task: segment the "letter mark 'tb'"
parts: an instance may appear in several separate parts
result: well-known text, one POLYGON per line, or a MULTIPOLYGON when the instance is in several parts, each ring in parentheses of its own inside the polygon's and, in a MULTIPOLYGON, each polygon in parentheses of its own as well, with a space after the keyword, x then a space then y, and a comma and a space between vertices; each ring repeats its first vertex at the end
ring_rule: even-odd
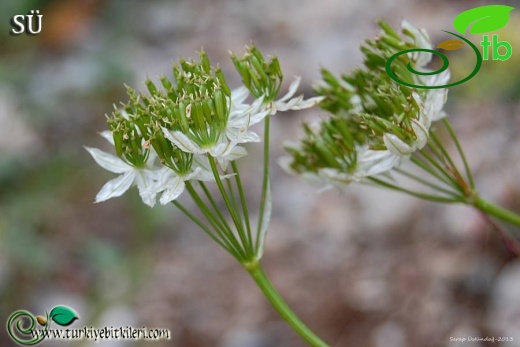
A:
POLYGON ((489 48, 492 44, 492 56, 493 60, 499 60, 504 61, 509 59, 512 55, 512 51, 513 51, 512 47, 510 43, 506 41, 498 41, 498 35, 492 35, 492 42, 490 42, 488 35, 483 36, 483 40, 480 44, 483 48, 483 60, 489 60, 489 48), (500 50, 501 46, 505 48, 505 53, 501 54, 500 50))

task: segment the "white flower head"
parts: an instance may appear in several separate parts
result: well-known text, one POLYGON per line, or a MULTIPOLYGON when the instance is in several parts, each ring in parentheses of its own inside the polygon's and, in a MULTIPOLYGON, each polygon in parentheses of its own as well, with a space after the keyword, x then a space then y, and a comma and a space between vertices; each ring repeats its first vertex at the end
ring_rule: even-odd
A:
MULTIPOLYGON (((412 92, 412 97, 419 106, 416 118, 411 118, 411 128, 408 130, 414 134, 414 140, 405 141, 398 135, 392 132, 383 134, 383 141, 388 150, 397 155, 407 156, 424 147, 428 140, 431 123, 439 120, 446 116, 443 110, 444 105, 447 99, 447 89, 441 88, 435 88, 431 89, 424 89, 412 92)), ((403 21, 401 27, 403 32, 412 42, 417 48, 428 49, 432 49, 432 45, 427 32, 423 29, 417 29, 411 25, 408 21, 403 21)), ((424 76, 418 75, 412 75, 415 80, 419 83, 428 86, 435 86, 444 85, 448 83, 450 76, 450 72, 448 69, 438 74, 424 76)), ((431 62, 432 54, 427 52, 414 52, 409 53, 410 57, 421 70, 425 72, 433 72, 424 67, 431 62)))
MULTIPOLYGON (((290 146, 288 150, 293 156, 283 162, 285 169, 316 181, 328 182, 334 185, 362 181, 369 177, 385 174, 400 164, 416 151, 427 145, 431 123, 446 116, 443 108, 447 98, 447 89, 428 89, 414 90, 395 83, 386 72, 386 61, 380 57, 391 57, 398 53, 405 47, 431 49, 432 45, 426 32, 415 28, 405 21, 402 25, 402 37, 384 23, 380 23, 384 33, 374 41, 368 41, 363 49, 365 68, 356 70, 351 75, 338 77, 323 68, 323 81, 315 86, 318 93, 326 96, 320 105, 334 115, 330 118, 322 121, 318 130, 312 130, 309 126, 305 126, 305 135, 298 146, 290 146)), ((449 69, 439 74, 428 76, 417 76, 417 81, 429 86, 445 85, 450 78, 449 69)), ((417 68, 422 71, 429 71, 424 67, 431 61, 431 54, 426 52, 407 53, 417 68)))
MULTIPOLYGON (((152 150, 148 156, 146 164, 142 167, 136 167, 124 161, 118 157, 95 148, 85 147, 98 165, 107 170, 120 175, 116 178, 111 180, 104 185, 96 196, 95 202, 97 203, 105 201, 111 198, 118 197, 124 194, 132 185, 136 185, 138 189, 140 197, 145 204, 151 207, 155 206, 156 198, 156 194, 152 188, 157 177, 157 169, 153 165, 155 158, 152 150)), ((109 139, 108 133, 104 132, 102 136, 109 139)))
POLYGON ((246 52, 242 58, 238 58, 231 51, 231 57, 239 74, 241 75, 244 85, 257 100, 262 99, 264 106, 262 111, 268 110, 267 114, 261 113, 262 119, 267 116, 276 114, 278 111, 299 110, 312 107, 319 103, 323 98, 321 97, 316 97, 304 100, 303 95, 294 97, 301 81, 301 77, 295 77, 294 81, 290 84, 288 92, 276 101, 282 83, 283 77, 277 56, 269 57, 267 61, 262 54, 254 45, 246 47, 246 52))

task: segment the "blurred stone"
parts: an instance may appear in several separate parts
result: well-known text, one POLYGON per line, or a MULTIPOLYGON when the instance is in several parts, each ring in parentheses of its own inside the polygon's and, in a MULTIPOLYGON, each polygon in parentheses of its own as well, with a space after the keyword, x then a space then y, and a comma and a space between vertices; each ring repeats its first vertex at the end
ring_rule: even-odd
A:
POLYGON ((265 347, 270 346, 263 335, 259 333, 246 330, 240 330, 237 326, 234 329, 223 337, 221 345, 223 347, 241 347, 245 346, 250 347, 265 347))
POLYGON ((372 333, 372 338, 375 347, 407 347, 408 345, 406 342, 406 333, 402 325, 393 321, 389 321, 375 328, 372 333))
POLYGON ((5 154, 14 156, 17 155, 32 153, 37 150, 39 142, 39 138, 25 122, 25 118, 21 111, 17 97, 6 87, 0 87, 0 154, 5 154))
POLYGON ((504 267, 499 273, 496 279, 492 290, 489 315, 487 320, 489 325, 493 328, 497 336, 510 337, 514 338, 514 342, 504 342, 504 345, 515 347, 520 346, 520 297, 519 293, 520 283, 520 261, 517 260, 504 267))

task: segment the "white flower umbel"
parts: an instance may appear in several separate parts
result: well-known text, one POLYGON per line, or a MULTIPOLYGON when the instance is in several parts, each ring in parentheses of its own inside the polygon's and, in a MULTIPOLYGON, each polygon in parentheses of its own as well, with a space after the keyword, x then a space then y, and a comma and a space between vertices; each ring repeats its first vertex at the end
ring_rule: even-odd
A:
MULTIPOLYGON (((282 75, 277 62, 269 65, 267 71, 259 70, 262 76, 250 76, 262 93, 252 93, 256 100, 251 104, 246 103, 247 89, 241 88, 231 92, 220 69, 212 67, 206 53, 200 52, 200 62, 181 60, 173 68, 175 82, 161 76, 159 89, 151 80, 145 81, 149 94, 137 92, 128 86, 129 101, 123 105, 123 110, 116 110, 107 119, 111 134, 117 158, 95 149, 87 148, 100 165, 123 176, 104 187, 98 200, 121 195, 135 182, 149 205, 154 205, 157 194, 161 194, 160 203, 165 204, 171 202, 213 240, 239 262, 282 316, 311 346, 323 346, 327 345, 301 322, 283 300, 268 279, 260 264, 271 214, 271 196, 269 166, 269 116, 278 110, 299 109, 312 106, 313 102, 305 103, 302 98, 293 98, 296 82, 288 94, 277 102, 273 102, 277 94, 282 75), (245 155, 245 149, 238 144, 261 141, 261 137, 248 129, 264 120, 264 143, 262 183, 256 230, 252 226, 246 194, 236 160, 245 155), (199 213, 194 213, 177 198, 186 190, 199 213), (157 155, 158 170, 149 170, 148 164, 154 164, 149 154, 157 155), (209 189, 204 181, 214 181, 218 190, 217 194, 209 189), (228 162, 231 170, 225 169, 228 162), (190 181, 198 181, 196 186, 190 181)), ((257 60, 261 53, 254 49, 252 63, 257 66, 263 63, 257 60)))
POLYGON ((153 187, 157 178, 157 169, 148 163, 153 163, 155 157, 151 152, 148 158, 148 162, 143 168, 137 168, 125 162, 118 157, 95 148, 85 147, 99 166, 109 171, 121 175, 116 178, 111 180, 104 185, 96 196, 95 202, 98 203, 112 198, 122 196, 134 183, 137 187, 142 201, 148 206, 153 207, 156 202, 156 192, 154 192, 153 187))
MULTIPOLYGON (((323 120, 317 129, 306 128, 306 135, 298 148, 288 146, 288 150, 292 155, 292 162, 283 164, 300 175, 315 180, 338 184, 360 181, 383 174, 398 166, 416 151, 425 147, 428 142, 431 123, 446 116, 443 110, 447 97, 447 89, 426 89, 416 90, 399 85, 390 78, 385 69, 386 60, 403 50, 413 48, 431 49, 431 43, 425 31, 416 29, 407 22, 403 22, 401 36, 384 23, 380 23, 383 30, 382 35, 375 40, 368 40, 362 49, 364 57, 365 68, 356 70, 351 74, 337 77, 325 69, 322 70, 323 80, 314 87, 325 99, 319 100, 321 107, 333 114, 330 119, 323 120)), ((407 61, 401 60, 398 67, 402 73, 408 73, 407 78, 424 85, 434 86, 446 84, 450 77, 448 69, 440 74, 427 76, 414 75, 406 69, 407 61)), ((430 72, 425 66, 431 61, 432 54, 425 52, 415 52, 401 57, 409 59, 415 68, 421 71, 430 72)), ((290 93, 294 94, 295 87, 291 86, 290 93)))
MULTIPOLYGON (((299 174, 307 181, 314 184, 325 185, 329 183, 334 185, 341 186, 353 182, 359 182, 363 181, 368 177, 375 176, 386 172, 399 165, 403 156, 388 150, 371 150, 367 145, 355 145, 356 159, 355 164, 349 167, 326 167, 316 168, 317 172, 299 172, 292 167, 294 158, 288 157, 282 157, 278 162, 284 171, 293 174, 299 174)), ((286 143, 284 147, 292 152, 301 151, 300 144, 286 143)), ((326 146, 322 148, 321 155, 326 155, 326 146)))
POLYGON ((262 118, 268 115, 275 115, 278 111, 299 110, 316 106, 324 97, 315 97, 305 100, 302 95, 294 97, 301 81, 301 77, 296 77, 290 85, 287 93, 276 101, 282 83, 283 77, 277 57, 273 56, 269 60, 265 60, 260 51, 253 45, 246 47, 246 53, 240 58, 237 57, 230 51, 231 57, 238 72, 241 75, 244 85, 257 100, 262 98, 263 102, 263 110, 268 110, 267 114, 262 114, 262 118))

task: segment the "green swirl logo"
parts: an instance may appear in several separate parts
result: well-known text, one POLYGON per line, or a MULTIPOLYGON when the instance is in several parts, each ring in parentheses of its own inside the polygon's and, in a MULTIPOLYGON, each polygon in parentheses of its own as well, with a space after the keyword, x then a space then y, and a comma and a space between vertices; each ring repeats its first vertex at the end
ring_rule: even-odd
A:
POLYGON ((25 346, 30 346, 35 345, 43 341, 47 335, 45 334, 49 329, 52 321, 61 326, 67 326, 73 323, 79 316, 74 310, 66 306, 56 306, 48 313, 46 312, 45 317, 41 316, 35 316, 31 313, 25 310, 17 310, 11 314, 7 322, 7 331, 11 339, 20 345, 25 346), (37 329, 37 324, 43 327, 41 329, 37 329))
MULTIPOLYGON (((477 47, 465 37, 449 31, 444 31, 462 40, 449 40, 441 43, 436 47, 446 50, 457 50, 467 44, 473 49, 476 57, 476 63, 474 68, 468 76, 458 81, 442 85, 425 85, 410 83, 403 80, 395 74, 391 67, 394 60, 404 54, 416 52, 425 52, 433 54, 439 57, 443 63, 440 69, 430 72, 424 72, 416 70, 412 67, 410 61, 407 65, 407 70, 415 75, 422 76, 430 76, 439 74, 447 70, 449 66, 449 59, 445 54, 431 49, 421 48, 410 49, 399 52, 388 59, 385 66, 385 70, 392 80, 408 87, 422 89, 435 89, 451 87, 465 82, 474 77, 479 71, 482 66, 483 60, 489 59, 488 50, 491 44, 487 35, 480 44, 484 49, 484 59, 477 47)), ((510 11, 514 9, 513 7, 501 5, 489 5, 475 8, 465 11, 460 14, 454 19, 453 24, 454 28, 460 33, 464 35, 469 27, 470 34, 483 34, 497 30, 505 26, 509 19, 510 11)), ((493 34, 493 60, 508 60, 512 53, 512 48, 510 43, 498 41, 498 36, 493 34), (505 47, 506 53, 502 54, 497 50, 501 47, 505 47)))
POLYGON ((475 53, 477 59, 476 64, 472 72, 465 78, 459 81, 443 85, 433 86, 429 86, 410 83, 402 80, 392 71, 391 66, 392 62, 401 55, 416 52, 429 52, 441 58, 443 62, 442 67, 437 70, 430 72, 422 72, 416 70, 412 67, 410 61, 407 65, 407 70, 416 75, 429 76, 439 74, 448 69, 449 65, 449 61, 447 56, 441 52, 429 49, 425 49, 419 48, 402 51, 390 57, 387 61, 385 68, 388 75, 395 81, 403 85, 414 88, 425 89, 435 89, 451 87, 465 82, 474 77, 481 68, 483 60, 479 50, 475 45, 465 38, 449 31, 444 31, 450 34, 458 37, 471 46, 475 53))

